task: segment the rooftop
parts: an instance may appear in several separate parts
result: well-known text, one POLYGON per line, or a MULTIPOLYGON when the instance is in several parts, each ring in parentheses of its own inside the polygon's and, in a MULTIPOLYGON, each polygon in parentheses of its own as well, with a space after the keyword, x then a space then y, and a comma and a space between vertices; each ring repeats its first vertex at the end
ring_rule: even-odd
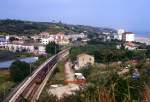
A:
POLYGON ((88 56, 92 56, 92 57, 94 56, 84 53, 80 54, 76 57, 88 56))
POLYGON ((32 46, 44 46, 42 44, 38 43, 8 43, 11 44, 19 45, 32 46))
POLYGON ((133 32, 124 32, 126 33, 122 33, 125 34, 133 34, 133 32))

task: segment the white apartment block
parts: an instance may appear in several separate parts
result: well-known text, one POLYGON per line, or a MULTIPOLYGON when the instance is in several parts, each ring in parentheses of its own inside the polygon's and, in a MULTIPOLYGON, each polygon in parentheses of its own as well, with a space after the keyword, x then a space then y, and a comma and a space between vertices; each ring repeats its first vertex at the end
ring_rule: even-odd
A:
POLYGON ((81 39, 86 38, 87 38, 87 35, 83 34, 85 33, 82 33, 78 34, 73 34, 67 35, 67 38, 70 39, 77 40, 79 38, 83 38, 81 39))
POLYGON ((68 36, 65 35, 61 33, 60 34, 50 35, 49 37, 45 38, 41 38, 41 44, 46 45, 50 42, 54 42, 60 45, 66 45, 70 43, 69 40, 68 36))
POLYGON ((8 43, 10 44, 5 44, 4 47, 5 48, 9 50, 9 51, 13 51, 13 52, 25 50, 30 53, 33 52, 34 52, 34 46, 32 45, 26 45, 18 44, 8 43))
POLYGON ((41 44, 46 45, 50 42, 49 39, 50 38, 41 38, 41 44))
POLYGON ((123 35, 125 32, 125 30, 123 29, 118 29, 118 40, 122 41, 121 40, 123 39, 123 35))
POLYGON ((0 36, 0 46, 4 46, 3 45, 8 43, 9 41, 9 36, 0 36))
POLYGON ((46 47, 44 46, 38 46, 38 53, 41 54, 45 54, 46 52, 46 47))
POLYGON ((134 42, 135 40, 135 34, 134 34, 131 32, 125 32, 123 35, 123 41, 128 42, 134 42))
POLYGON ((50 37, 48 38, 41 38, 41 44, 46 45, 50 42, 56 41, 55 40, 55 38, 54 37, 50 37))
POLYGON ((6 43, 8 44, 4 44, 0 46, 0 48, 4 48, 10 51, 15 52, 19 51, 20 52, 24 51, 28 53, 42 54, 45 54, 46 53, 45 46, 40 44, 31 44, 33 43, 27 44, 20 44, 16 43, 18 44, 14 43, 6 43))

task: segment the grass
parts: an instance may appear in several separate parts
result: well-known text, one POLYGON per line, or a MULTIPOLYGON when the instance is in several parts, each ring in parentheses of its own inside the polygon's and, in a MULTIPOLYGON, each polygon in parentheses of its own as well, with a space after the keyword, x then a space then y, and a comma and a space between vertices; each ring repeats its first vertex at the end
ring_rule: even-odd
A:
POLYGON ((34 55, 30 53, 17 53, 16 56, 18 58, 22 58, 29 57, 33 57, 34 55))
POLYGON ((150 90, 149 86, 145 84, 144 86, 141 81, 142 80, 133 80, 130 74, 127 76, 121 76, 117 75, 116 71, 118 71, 120 66, 118 65, 108 66, 110 67, 108 71, 108 69, 104 67, 100 67, 99 65, 90 66, 90 71, 87 70, 87 71, 80 70, 80 71, 85 73, 87 77, 86 78, 88 83, 86 88, 85 89, 85 90, 80 91, 74 96, 67 96, 70 97, 68 98, 73 97, 72 99, 64 98, 59 101, 57 100, 52 100, 56 97, 53 97, 47 94, 47 90, 51 84, 60 84, 60 81, 59 83, 58 79, 63 77, 64 76, 63 69, 63 64, 64 63, 60 62, 57 67, 59 68, 56 68, 60 71, 56 71, 51 79, 50 80, 48 85, 47 83, 47 89, 46 87, 44 92, 43 90, 44 93, 42 94, 40 99, 39 102, 81 102, 140 102, 146 100, 146 102, 149 102, 150 99, 149 94, 150 94, 150 90), (78 98, 81 101, 77 101, 78 98))
POLYGON ((65 66, 63 61, 60 61, 57 65, 52 78, 51 77, 49 82, 47 82, 51 85, 52 84, 64 84, 65 76, 64 69, 65 67, 63 66, 65 66))
MULTIPOLYGON (((14 88, 16 86, 16 82, 15 84, 11 79, 10 75, 9 70, 0 70, 0 102, 3 101, 4 98, 8 95, 12 88, 14 88)), ((44 57, 39 57, 39 60, 35 63, 31 66, 34 66, 36 68, 47 59, 47 58, 43 56, 44 57)))
POLYGON ((0 102, 5 98, 3 97, 7 97, 5 96, 10 92, 11 88, 15 86, 15 83, 11 81, 10 74, 8 70, 0 70, 0 102))
MULTIPOLYGON (((8 95, 12 88, 13 89, 17 84, 18 83, 14 83, 11 79, 10 75, 9 70, 0 70, 0 102, 2 102, 4 98, 8 95)), ((0 60, 7 60, 14 59, 18 57, 29 57, 33 55, 31 54, 18 54, 7 51, 0 51, 0 60), (10 55, 12 56, 9 56, 10 55)), ((50 57, 51 56, 44 57, 46 56, 39 56, 39 60, 32 64, 33 70, 34 70, 40 66, 38 65, 41 65, 46 59, 50 57)))
POLYGON ((38 67, 50 57, 50 55, 46 56, 48 57, 44 56, 39 56, 37 61, 32 64, 33 70, 37 69, 38 67))
POLYGON ((2 83, 6 81, 9 81, 10 79, 9 71, 7 70, 1 70, 0 73, 0 83, 2 83))
MULTIPOLYGON (((120 76, 116 74, 116 71, 120 68, 117 68, 118 66, 110 66, 109 70, 104 68, 102 68, 98 66, 91 66, 90 72, 87 71, 89 69, 79 70, 86 75, 86 77, 88 84, 87 90, 84 91, 80 93, 80 96, 84 99, 84 102, 120 102, 131 102, 133 101, 140 102, 141 99, 142 101, 143 96, 140 94, 141 92, 145 94, 144 95, 145 100, 148 100, 150 99, 148 94, 150 93, 148 86, 146 90, 145 87, 146 85, 143 86, 141 80, 142 79, 135 81, 137 80, 133 80, 130 74, 127 76, 120 76), (145 90, 142 91, 143 87, 145 90), (83 94, 84 97, 81 96, 83 94), (88 72, 89 73, 86 73, 84 72, 88 72)), ((150 101, 146 101, 148 102, 150 101)))
POLYGON ((64 65, 65 66, 64 64, 66 64, 62 61, 60 61, 57 65, 55 70, 53 74, 49 79, 43 91, 42 92, 38 102, 46 102, 44 101, 49 102, 53 102, 51 101, 56 102, 54 99, 56 99, 57 100, 55 96, 54 97, 49 95, 47 92, 48 88, 49 90, 50 85, 55 84, 66 84, 64 82, 65 78, 64 67, 65 69, 64 65))

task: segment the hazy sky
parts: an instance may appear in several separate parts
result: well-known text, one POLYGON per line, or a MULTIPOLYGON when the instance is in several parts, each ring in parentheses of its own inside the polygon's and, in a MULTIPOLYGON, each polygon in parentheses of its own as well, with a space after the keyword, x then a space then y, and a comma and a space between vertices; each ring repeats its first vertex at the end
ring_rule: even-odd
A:
POLYGON ((8 18, 25 20, 44 21, 60 20, 67 23, 76 24, 81 24, 99 26, 109 27, 116 28, 124 28, 131 31, 150 31, 150 0, 0 0, 0 19, 4 19, 8 18))

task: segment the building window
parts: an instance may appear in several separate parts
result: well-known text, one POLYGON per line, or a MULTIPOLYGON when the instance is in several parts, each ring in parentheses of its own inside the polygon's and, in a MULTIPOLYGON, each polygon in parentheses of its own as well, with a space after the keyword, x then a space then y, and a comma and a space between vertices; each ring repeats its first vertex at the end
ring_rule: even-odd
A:
POLYGON ((89 58, 90 61, 93 59, 89 58))

